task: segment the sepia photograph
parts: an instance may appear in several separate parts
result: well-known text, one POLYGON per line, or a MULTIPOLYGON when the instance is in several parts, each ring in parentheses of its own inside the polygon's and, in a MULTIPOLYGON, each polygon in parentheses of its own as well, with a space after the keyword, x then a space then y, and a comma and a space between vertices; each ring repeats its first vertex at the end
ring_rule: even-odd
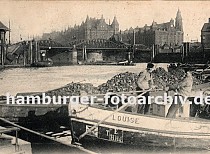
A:
POLYGON ((0 149, 0 154, 91 154, 155 154, 165 154, 210 153, 210 8, 210 1, 167 1, 163 0, 145 1, 107 0, 103 1, 89 0, 85 1, 57 0, 20 0, 0 1, 0 149))

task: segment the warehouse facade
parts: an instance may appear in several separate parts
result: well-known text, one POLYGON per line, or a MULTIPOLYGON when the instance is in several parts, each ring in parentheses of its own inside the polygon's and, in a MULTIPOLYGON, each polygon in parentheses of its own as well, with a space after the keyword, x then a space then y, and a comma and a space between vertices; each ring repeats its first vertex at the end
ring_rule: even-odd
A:
POLYGON ((204 23, 204 24, 201 31, 201 44, 202 44, 204 49, 206 49, 210 50, 210 19, 209 17, 209 22, 208 23, 204 23))
POLYGON ((175 22, 172 18, 169 22, 158 24, 157 22, 153 21, 151 25, 149 27, 147 24, 143 27, 142 28, 138 28, 138 27, 134 29, 131 28, 127 31, 124 32, 123 31, 122 38, 123 41, 125 36, 123 36, 124 35, 125 35, 129 37, 131 41, 132 44, 134 42, 132 37, 135 37, 135 43, 144 45, 148 47, 152 47, 153 44, 161 46, 167 45, 170 46, 178 46, 182 45, 183 41, 184 32, 183 31, 183 26, 181 12, 178 8, 178 10, 176 15, 175 22), (134 34, 135 32, 135 36, 133 36, 134 34))
POLYGON ((139 44, 143 44, 149 47, 153 45, 154 44, 162 46, 166 44, 170 46, 179 45, 181 45, 183 41, 183 27, 181 14, 180 10, 178 10, 175 21, 175 25, 174 22, 174 20, 172 19, 168 22, 160 24, 157 24, 157 23, 153 21, 151 26, 150 26, 145 25, 142 29, 141 27, 137 33, 137 40, 136 40, 139 44))

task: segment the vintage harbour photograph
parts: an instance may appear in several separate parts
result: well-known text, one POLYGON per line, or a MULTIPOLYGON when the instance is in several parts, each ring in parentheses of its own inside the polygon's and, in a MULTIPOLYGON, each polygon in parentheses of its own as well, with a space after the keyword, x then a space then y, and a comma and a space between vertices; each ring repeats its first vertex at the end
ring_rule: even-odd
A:
POLYGON ((83 153, 92 154, 142 154, 146 153, 151 154, 155 153, 160 154, 210 153, 210 9, 210 1, 97 1, 43 0, 0 1, 0 10, 0 154, 65 154, 83 153))

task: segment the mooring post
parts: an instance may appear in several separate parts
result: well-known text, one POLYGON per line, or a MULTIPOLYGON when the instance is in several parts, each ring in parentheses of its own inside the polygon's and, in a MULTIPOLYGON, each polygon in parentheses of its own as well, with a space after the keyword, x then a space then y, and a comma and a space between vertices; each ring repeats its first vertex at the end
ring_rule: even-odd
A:
POLYGON ((38 44, 36 40, 35 43, 35 57, 34 61, 37 62, 38 60, 38 44))
POLYGON ((18 130, 16 130, 15 133, 16 134, 15 137, 15 150, 16 152, 19 151, 18 140, 18 130))
POLYGON ((173 149, 175 153, 176 150, 176 138, 174 136, 173 143, 173 149))
POLYGON ((0 36, 0 46, 1 60, 1 65, 4 66, 4 43, 3 38, 2 40, 0 36))
POLYGON ((72 51, 72 64, 77 64, 77 54, 76 45, 74 45, 72 51))
POLYGON ((155 53, 155 45, 153 43, 152 48, 151 61, 151 63, 154 59, 155 53))
POLYGON ((84 60, 86 63, 87 58, 87 54, 86 45, 84 48, 84 60))
POLYGON ((34 63, 33 62, 33 51, 32 53, 33 48, 33 44, 32 43, 34 42, 30 41, 30 64, 34 63))

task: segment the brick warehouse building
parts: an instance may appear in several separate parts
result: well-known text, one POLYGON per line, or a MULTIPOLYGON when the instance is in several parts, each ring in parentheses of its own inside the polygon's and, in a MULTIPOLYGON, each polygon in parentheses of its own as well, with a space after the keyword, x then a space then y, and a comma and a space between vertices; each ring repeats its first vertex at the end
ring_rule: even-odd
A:
MULTIPOLYGON (((202 57, 202 61, 209 62, 210 60, 210 19, 209 17, 209 21, 203 24, 203 26, 201 30, 201 48, 202 52, 199 52, 203 54, 198 54, 201 55, 202 57)), ((198 55, 197 53, 196 57, 198 57, 198 55)))
POLYGON ((80 26, 75 25, 74 27, 70 28, 70 27, 66 30, 61 32, 57 32, 47 33, 43 34, 43 39, 47 39, 51 38, 51 39, 61 43, 67 43, 76 40, 84 40, 103 39, 109 39, 113 34, 117 34, 119 31, 119 24, 116 17, 115 16, 111 24, 107 24, 105 20, 102 15, 100 19, 93 18, 89 18, 89 16, 87 16, 86 20, 79 25, 80 26))
POLYGON ((208 23, 204 23, 204 24, 201 30, 201 44, 203 45, 204 49, 208 50, 206 49, 210 50, 210 19, 209 17, 209 22, 208 23))
POLYGON ((142 44, 148 47, 152 47, 153 43, 154 44, 161 46, 165 45, 172 46, 178 46, 182 44, 183 42, 183 34, 184 36, 183 27, 182 18, 180 10, 178 9, 175 20, 175 23, 173 19, 172 18, 169 22, 158 24, 154 20, 150 26, 146 25, 144 27, 140 28, 134 28, 136 29, 131 28, 128 30, 123 32, 122 35, 122 41, 126 40, 126 36, 127 38, 127 40, 131 39, 131 43, 133 43, 133 34, 135 30, 135 43, 138 44, 142 44))

